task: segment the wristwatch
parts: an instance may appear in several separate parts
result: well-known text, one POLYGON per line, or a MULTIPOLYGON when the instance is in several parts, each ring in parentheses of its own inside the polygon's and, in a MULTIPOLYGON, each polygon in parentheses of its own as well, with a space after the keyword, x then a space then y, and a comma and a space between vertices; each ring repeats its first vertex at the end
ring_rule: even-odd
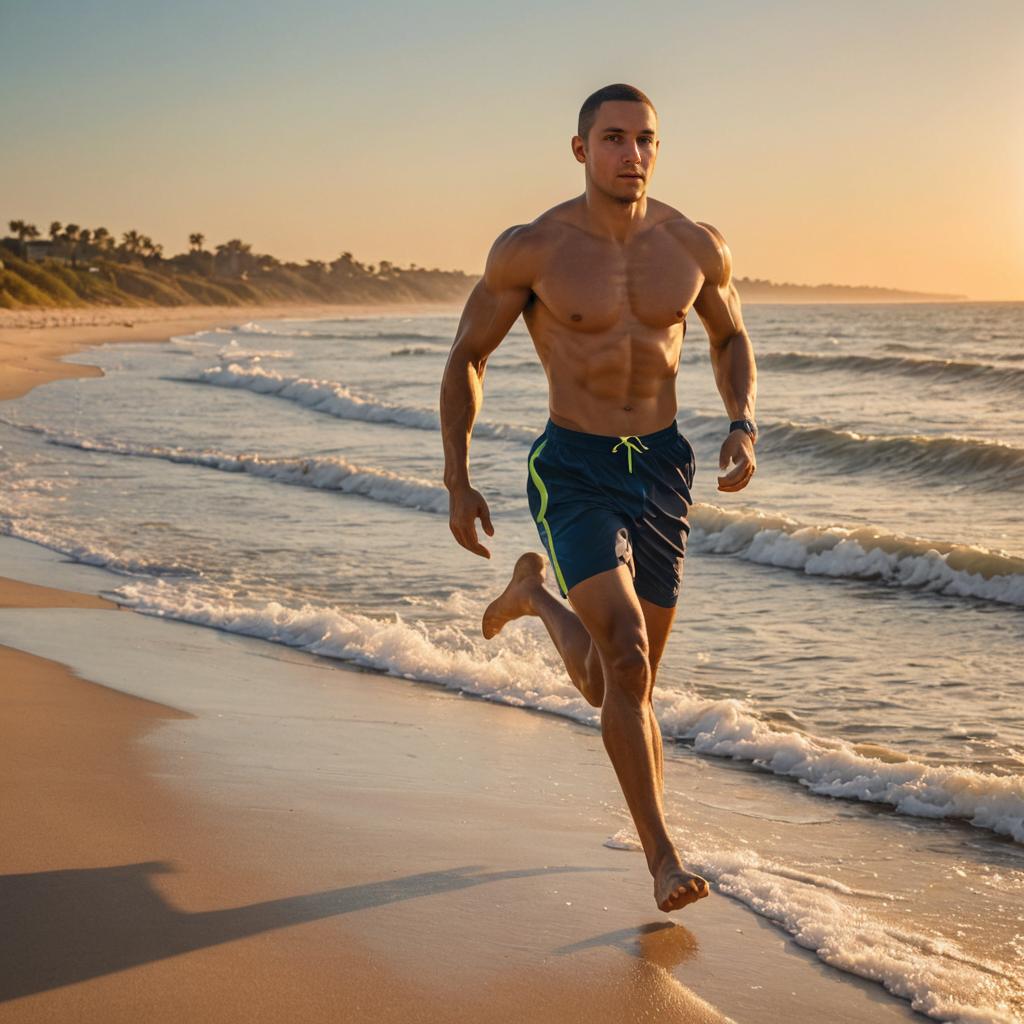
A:
POLYGON ((750 436, 752 443, 756 443, 758 432, 756 423, 752 420, 748 419, 739 419, 731 422, 729 428, 730 433, 735 430, 742 430, 750 436))

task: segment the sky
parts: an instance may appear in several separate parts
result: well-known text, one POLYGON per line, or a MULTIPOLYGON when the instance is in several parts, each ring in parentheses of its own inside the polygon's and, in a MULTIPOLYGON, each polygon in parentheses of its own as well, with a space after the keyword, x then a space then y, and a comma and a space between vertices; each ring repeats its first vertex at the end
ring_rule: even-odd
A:
POLYGON ((1024 300, 1024 4, 1017 0, 821 0, 817 2, 537 0, 350 3, 346 0, 174 0, 0 0, 0 220, 27 219, 45 232, 51 220, 148 233, 170 253, 186 250, 188 234, 202 231, 209 247, 236 236, 284 260, 332 259, 346 249, 360 259, 479 271, 498 233, 584 190, 583 173, 569 150, 580 103, 593 90, 616 80, 637 85, 658 109, 661 147, 649 194, 720 230, 732 248, 735 275, 806 284, 874 285, 998 300, 1024 300))

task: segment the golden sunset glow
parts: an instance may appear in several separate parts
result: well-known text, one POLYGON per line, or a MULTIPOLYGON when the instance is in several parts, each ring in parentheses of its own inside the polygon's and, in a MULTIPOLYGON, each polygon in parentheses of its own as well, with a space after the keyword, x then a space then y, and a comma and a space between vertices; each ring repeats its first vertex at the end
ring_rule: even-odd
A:
POLYGON ((660 113, 662 148, 651 194, 719 227, 734 249, 737 274, 803 283, 869 284, 997 299, 1024 298, 1024 8, 1015 3, 986 3, 978 10, 947 2, 879 6, 650 3, 625 15, 614 5, 520 3, 515 12, 448 2, 417 9, 384 2, 373 10, 318 2, 238 8, 187 3, 174 10, 95 5, 6 5, 0 11, 0 84, 5 100, 5 156, 0 172, 0 215, 48 223, 51 218, 144 232, 176 253, 194 230, 217 242, 237 236, 283 259, 332 259, 345 248, 361 257, 479 271, 495 234, 582 190, 582 175, 568 148, 581 98, 608 81, 630 81, 650 94, 660 113))

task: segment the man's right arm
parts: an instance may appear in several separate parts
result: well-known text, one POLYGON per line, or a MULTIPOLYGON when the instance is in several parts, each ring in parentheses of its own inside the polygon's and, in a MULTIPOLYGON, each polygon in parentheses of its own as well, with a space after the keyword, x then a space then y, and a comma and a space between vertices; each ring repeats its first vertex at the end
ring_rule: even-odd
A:
POLYGON ((443 376, 440 399, 440 418, 445 459, 444 482, 450 494, 450 528, 458 544, 483 557, 490 557, 490 551, 480 543, 476 531, 477 517, 488 535, 494 535, 486 500, 471 486, 469 474, 469 447, 472 428, 483 401, 483 381, 487 359, 505 337, 530 298, 532 279, 522 228, 510 228, 496 240, 489 255, 484 275, 474 288, 465 306, 443 376))

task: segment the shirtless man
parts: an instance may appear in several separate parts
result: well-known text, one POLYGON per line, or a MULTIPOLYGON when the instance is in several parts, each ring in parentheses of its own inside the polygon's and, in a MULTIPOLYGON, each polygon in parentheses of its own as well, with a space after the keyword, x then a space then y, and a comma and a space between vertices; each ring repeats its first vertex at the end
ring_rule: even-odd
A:
POLYGON ((494 533, 486 500, 470 483, 468 452, 488 357, 522 314, 548 378, 550 420, 528 455, 530 508, 565 605, 544 586, 546 560, 532 552, 519 557, 508 586, 483 614, 483 636, 491 638, 511 619, 532 614, 541 618, 575 686, 601 713, 602 736, 644 848, 659 908, 668 913, 709 894, 707 881, 685 869, 667 832, 663 808, 662 738, 650 697, 675 612, 682 572, 694 469, 693 451, 677 429, 676 381, 687 312, 695 307, 707 333, 716 383, 731 422, 720 451, 719 490, 740 491, 755 473, 755 362, 731 274, 731 253, 719 232, 646 195, 659 148, 656 111, 641 91, 622 84, 603 87, 584 102, 571 151, 585 170, 586 192, 499 236, 488 257, 485 272, 466 303, 442 381, 440 407, 452 533, 460 545, 480 556, 491 557, 477 536, 476 519, 490 537, 494 533))

